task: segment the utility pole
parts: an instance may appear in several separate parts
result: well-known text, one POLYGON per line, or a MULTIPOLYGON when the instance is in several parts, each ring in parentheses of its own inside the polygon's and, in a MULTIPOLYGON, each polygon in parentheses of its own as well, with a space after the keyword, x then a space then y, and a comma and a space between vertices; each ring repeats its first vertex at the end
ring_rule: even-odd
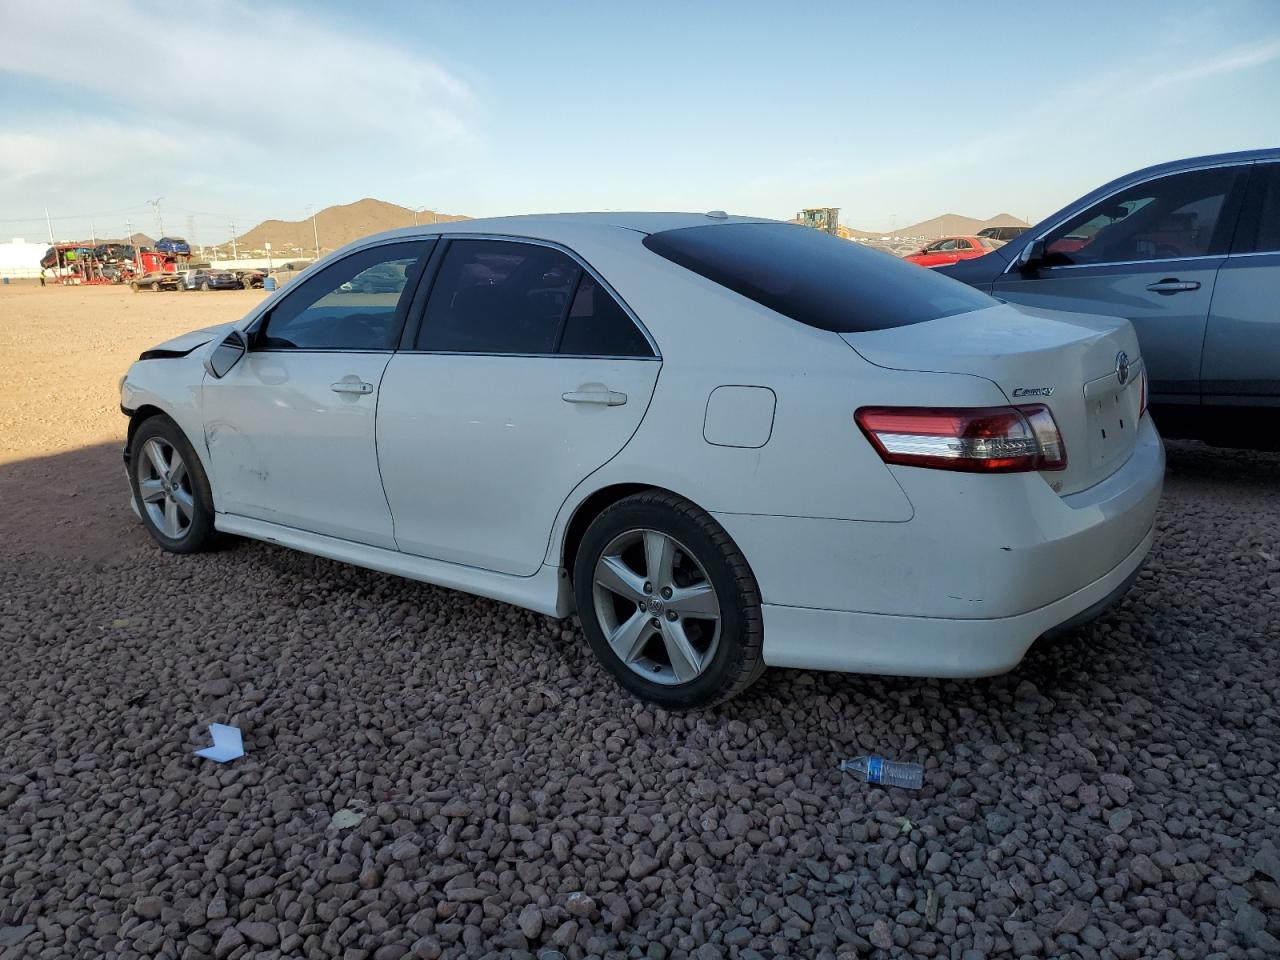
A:
POLYGON ((315 258, 318 262, 320 258, 320 247, 318 239, 318 230, 316 218, 315 204, 309 204, 308 209, 310 213, 313 226, 313 234, 315 245, 315 258))
POLYGON ((153 200, 148 200, 148 204, 152 206, 154 214, 156 218, 160 234, 164 237, 164 229, 160 203, 165 198, 161 197, 153 200))
POLYGON ((233 254, 232 259, 234 260, 238 259, 236 235, 236 230, 234 220, 230 222, 231 237, 232 253, 233 254))
POLYGON ((134 242, 131 220, 126 219, 126 233, 125 242, 134 249, 134 259, 135 267, 140 269, 141 265, 140 260, 140 255, 137 246, 134 242))
POLYGON ((47 204, 45 207, 46 221, 48 231, 49 241, 51 247, 55 243, 47 204))

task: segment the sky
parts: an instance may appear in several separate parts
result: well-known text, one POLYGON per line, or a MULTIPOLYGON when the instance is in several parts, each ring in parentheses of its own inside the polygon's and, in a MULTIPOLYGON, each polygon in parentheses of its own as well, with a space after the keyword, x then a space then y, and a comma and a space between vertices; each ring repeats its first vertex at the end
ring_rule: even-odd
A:
POLYGON ((309 210, 371 196, 416 208, 479 216, 575 210, 722 210, 786 219, 805 206, 838 206, 845 225, 884 231, 947 212, 986 218, 1003 212, 1036 221, 1114 176, 1160 161, 1280 143, 1280 3, 1274 0, 934 3, 647 1, 605 3, 496 0, 486 4, 395 0, 362 3, 217 0, 177 13, 134 0, 0 0, 0 236, 47 240, 46 207, 57 239, 124 234, 125 223, 155 235, 159 229, 210 245, 268 218, 302 219, 309 210))

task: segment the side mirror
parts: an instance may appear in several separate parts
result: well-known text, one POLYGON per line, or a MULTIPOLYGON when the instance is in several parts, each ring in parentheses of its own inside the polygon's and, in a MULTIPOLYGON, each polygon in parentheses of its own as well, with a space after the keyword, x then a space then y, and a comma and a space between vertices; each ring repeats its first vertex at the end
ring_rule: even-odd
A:
POLYGON ((204 366, 209 375, 217 379, 224 377, 239 361, 248 351, 249 344, 246 335, 241 331, 237 329, 232 331, 205 357, 204 366))
POLYGON ((1020 253, 1017 263, 1019 271, 1031 272, 1036 270, 1044 264, 1045 258, 1045 244, 1043 240, 1037 239, 1026 245, 1020 253))

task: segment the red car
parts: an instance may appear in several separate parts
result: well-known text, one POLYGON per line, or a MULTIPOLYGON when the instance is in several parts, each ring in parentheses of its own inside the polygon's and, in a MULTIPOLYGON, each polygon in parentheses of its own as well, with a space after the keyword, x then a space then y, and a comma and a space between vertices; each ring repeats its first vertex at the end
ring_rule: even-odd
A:
POLYGON ((933 267, 951 264, 961 260, 983 256, 1000 245, 988 238, 975 236, 954 236, 939 239, 928 244, 919 251, 904 258, 910 261, 926 267, 933 267))

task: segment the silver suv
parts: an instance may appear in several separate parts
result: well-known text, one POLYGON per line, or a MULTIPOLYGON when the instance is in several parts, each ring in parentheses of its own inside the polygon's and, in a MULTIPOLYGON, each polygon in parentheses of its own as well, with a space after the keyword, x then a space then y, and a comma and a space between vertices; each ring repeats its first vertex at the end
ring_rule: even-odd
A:
POLYGON ((1249 446, 1271 446, 1277 442, 1274 426, 1280 410, 1280 148, 1182 160, 1151 167, 1113 181, 1064 208, 990 254, 937 269, 1008 301, 1049 308, 1124 316, 1137 330, 1151 384, 1150 402, 1162 433, 1249 446))

